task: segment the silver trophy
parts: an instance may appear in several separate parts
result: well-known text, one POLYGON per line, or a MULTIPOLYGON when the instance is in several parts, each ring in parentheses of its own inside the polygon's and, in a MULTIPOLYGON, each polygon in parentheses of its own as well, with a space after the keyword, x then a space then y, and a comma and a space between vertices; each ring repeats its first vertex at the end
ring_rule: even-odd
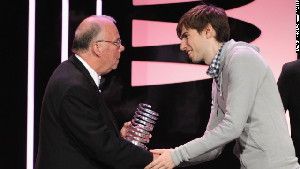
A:
POLYGON ((146 150, 149 149, 144 145, 150 142, 150 132, 153 130, 155 122, 158 118, 159 114, 150 109, 151 107, 150 105, 142 103, 140 103, 137 108, 135 112, 135 114, 132 120, 131 121, 131 126, 130 126, 126 137, 125 138, 133 144, 143 148, 146 150))

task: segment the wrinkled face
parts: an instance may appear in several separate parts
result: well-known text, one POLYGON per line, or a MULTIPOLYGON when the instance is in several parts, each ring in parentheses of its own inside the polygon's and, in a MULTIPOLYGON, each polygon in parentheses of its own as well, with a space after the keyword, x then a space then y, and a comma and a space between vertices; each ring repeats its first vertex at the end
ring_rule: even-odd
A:
POLYGON ((195 29, 187 29, 184 27, 183 26, 180 38, 181 39, 180 48, 180 49, 186 53, 193 63, 198 63, 201 61, 205 61, 207 46, 207 41, 205 33, 205 31, 203 31, 200 33, 195 29))
POLYGON ((100 60, 101 58, 101 64, 103 65, 104 73, 104 74, 109 72, 112 70, 117 68, 121 54, 121 52, 125 49, 121 42, 120 36, 117 27, 112 23, 110 24, 106 24, 103 28, 100 33, 100 35, 97 39, 96 43, 100 43, 98 44, 101 45, 101 55, 100 60))

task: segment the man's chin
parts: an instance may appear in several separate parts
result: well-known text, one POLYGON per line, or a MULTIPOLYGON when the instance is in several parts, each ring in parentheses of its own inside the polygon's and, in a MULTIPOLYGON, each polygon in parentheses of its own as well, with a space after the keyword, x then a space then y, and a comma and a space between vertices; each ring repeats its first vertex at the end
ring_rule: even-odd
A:
POLYGON ((115 64, 113 68, 116 69, 118 68, 118 64, 119 63, 115 64))
POLYGON ((190 59, 191 62, 196 64, 200 63, 201 65, 202 61, 204 64, 204 61, 195 59, 190 59))

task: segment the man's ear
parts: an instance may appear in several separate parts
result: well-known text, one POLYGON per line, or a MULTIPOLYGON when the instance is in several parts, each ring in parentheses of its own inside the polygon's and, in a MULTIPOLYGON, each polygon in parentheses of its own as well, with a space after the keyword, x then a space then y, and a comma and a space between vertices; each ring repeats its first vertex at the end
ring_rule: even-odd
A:
POLYGON ((102 45, 99 43, 96 43, 92 44, 91 48, 92 52, 96 54, 98 56, 100 56, 102 52, 102 45))
POLYGON ((210 23, 208 24, 207 25, 204 30, 205 30, 205 34, 208 39, 211 38, 215 38, 216 37, 216 33, 214 29, 213 28, 210 23))

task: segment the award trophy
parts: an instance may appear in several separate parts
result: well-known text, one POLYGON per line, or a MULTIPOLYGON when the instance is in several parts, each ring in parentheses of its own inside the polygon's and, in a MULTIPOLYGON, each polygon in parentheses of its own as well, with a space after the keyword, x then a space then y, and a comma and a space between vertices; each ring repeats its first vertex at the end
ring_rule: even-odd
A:
POLYGON ((144 145, 150 142, 150 132, 153 130, 155 122, 158 118, 159 114, 150 109, 151 107, 150 105, 142 103, 140 103, 137 108, 135 112, 135 114, 132 120, 131 121, 131 126, 130 126, 127 134, 126 139, 135 145, 144 148, 145 150, 149 149, 144 145))

